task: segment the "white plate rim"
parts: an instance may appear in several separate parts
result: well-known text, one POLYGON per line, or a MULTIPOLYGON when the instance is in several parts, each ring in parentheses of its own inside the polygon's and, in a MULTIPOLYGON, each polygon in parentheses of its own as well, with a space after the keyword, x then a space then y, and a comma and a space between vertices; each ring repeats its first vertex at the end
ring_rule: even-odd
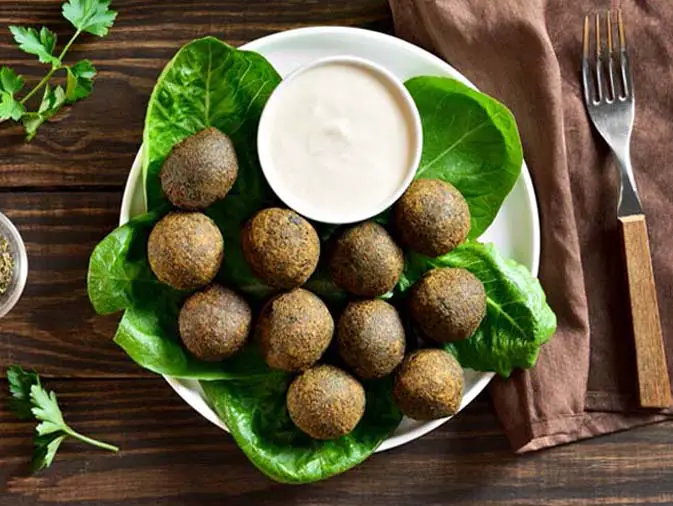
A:
MULTIPOLYGON (((360 28, 332 26, 316 26, 289 30, 268 35, 242 45, 238 49, 261 52, 260 47, 286 41, 289 38, 298 37, 332 35, 367 38, 388 44, 392 47, 404 47, 405 51, 413 53, 418 57, 431 61, 435 65, 443 69, 446 75, 456 78, 472 88, 477 89, 467 78, 446 62, 423 49, 390 35, 360 28)), ((188 388, 183 380, 165 375, 163 377, 182 399, 211 423, 228 432, 228 428, 205 400, 198 382, 188 388)), ((524 159, 520 179, 526 189, 525 193, 531 213, 531 261, 529 267, 534 277, 539 273, 540 245, 540 225, 539 214, 535 191, 529 171, 524 159)), ((141 175, 143 146, 141 145, 136 155, 125 186, 121 204, 119 225, 123 225, 131 219, 134 203, 135 188, 141 175)), ((390 436, 379 445, 375 452, 382 452, 410 442, 434 430, 453 417, 426 422, 414 429, 404 433, 390 436)), ((465 394, 460 407, 459 412, 474 400, 486 387, 494 376, 494 373, 479 373, 479 378, 465 394)))

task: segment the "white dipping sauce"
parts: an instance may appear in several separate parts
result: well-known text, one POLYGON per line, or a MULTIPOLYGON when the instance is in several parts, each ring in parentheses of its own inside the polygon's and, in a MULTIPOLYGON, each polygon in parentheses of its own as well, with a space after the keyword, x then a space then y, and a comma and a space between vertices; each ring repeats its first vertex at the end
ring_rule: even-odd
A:
POLYGON ((417 116, 408 96, 386 76, 358 62, 336 60, 305 69, 278 88, 264 113, 264 131, 260 143, 260 156, 269 182, 281 199, 300 213, 320 221, 356 221, 376 214, 392 203, 406 188, 417 166, 420 143, 417 116))

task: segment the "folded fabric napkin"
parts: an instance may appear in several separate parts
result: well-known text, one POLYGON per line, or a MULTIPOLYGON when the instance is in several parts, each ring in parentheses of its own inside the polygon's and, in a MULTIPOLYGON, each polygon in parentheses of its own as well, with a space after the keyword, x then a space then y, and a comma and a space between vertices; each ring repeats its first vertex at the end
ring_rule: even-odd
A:
POLYGON ((655 274, 669 367, 673 371, 673 142, 673 38, 669 35, 673 20, 673 6, 670 2, 537 0, 390 0, 397 35, 440 55, 475 83, 478 88, 504 102, 517 118, 526 159, 534 181, 540 213, 542 236, 541 280, 558 320, 558 332, 542 350, 536 367, 493 382, 492 394, 496 411, 515 450, 525 452, 662 420, 672 413, 639 410, 636 369, 623 255, 616 211, 619 183, 612 156, 589 122, 581 96, 580 69, 583 15, 620 7, 623 11, 636 95, 636 119, 631 148, 637 183, 648 221, 655 274))

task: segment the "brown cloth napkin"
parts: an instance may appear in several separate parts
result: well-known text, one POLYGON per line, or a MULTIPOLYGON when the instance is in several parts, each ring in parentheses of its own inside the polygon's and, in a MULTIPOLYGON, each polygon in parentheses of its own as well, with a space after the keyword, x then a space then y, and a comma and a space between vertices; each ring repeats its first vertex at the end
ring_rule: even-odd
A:
POLYGON ((620 233, 617 220, 618 175, 607 148, 590 125, 580 94, 581 29, 584 15, 622 7, 636 94, 636 122, 631 146, 638 187, 648 220, 655 274, 670 371, 673 371, 673 134, 673 2, 648 0, 614 2, 593 0, 390 0, 397 35, 440 55, 473 81, 480 89, 505 103, 516 116, 539 204, 542 233, 541 280, 558 319, 558 330, 551 342, 543 346, 536 368, 515 373, 509 380, 496 380, 491 389, 496 410, 515 451, 529 451, 666 419, 665 413, 639 411, 634 351, 620 233))

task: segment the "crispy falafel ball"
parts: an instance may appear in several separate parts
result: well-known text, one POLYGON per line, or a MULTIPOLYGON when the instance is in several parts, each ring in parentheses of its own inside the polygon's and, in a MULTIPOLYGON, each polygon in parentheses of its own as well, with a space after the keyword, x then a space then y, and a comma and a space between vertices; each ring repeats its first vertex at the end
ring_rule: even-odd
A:
POLYGON ((242 231, 241 243, 245 260, 256 275, 269 285, 277 288, 290 289, 303 285, 317 268, 320 252, 320 242, 316 231, 308 221, 290 209, 270 208, 259 211, 249 220, 242 231))
POLYGON ((194 293, 185 302, 180 311, 178 320, 180 337, 188 350, 196 357, 205 361, 220 361, 233 355, 244 345, 250 332, 252 313, 249 305, 243 298, 234 292, 218 284, 212 284, 202 291, 194 293))
POLYGON ((406 247, 431 257, 437 257, 449 252, 465 240, 470 230, 470 212, 466 201, 460 192, 452 185, 439 179, 421 179, 415 180, 395 205, 394 212, 396 230, 401 241, 406 247))
POLYGON ((170 202, 176 207, 188 210, 205 209, 216 201, 224 198, 233 186, 238 174, 238 162, 233 144, 230 138, 212 126, 189 137, 175 146, 164 162, 160 172, 161 185, 170 202))
POLYGON ((379 299, 352 302, 346 307, 338 322, 336 340, 340 356, 359 378, 365 379, 380 378, 389 374, 400 364, 404 357, 406 343, 404 327, 397 311, 393 306, 379 299))
POLYGON ((160 281, 179 290, 194 290, 209 284, 215 277, 221 265, 224 253, 223 237, 216 224, 207 216, 198 212, 172 212, 163 217, 154 227, 149 237, 147 247, 148 259, 151 269, 160 281))
POLYGON ((404 256, 402 251, 385 229, 380 225, 372 221, 368 221, 354 226, 347 229, 337 238, 330 256, 329 269, 334 282, 343 289, 355 295, 366 297, 374 297, 382 295, 393 289, 400 277, 404 266, 404 256))
POLYGON ((351 432, 357 425, 364 414, 366 401, 364 388, 357 380, 344 371, 330 365, 318 365, 308 370, 296 378, 289 387, 286 400, 288 411, 291 419, 298 428, 313 438, 321 440, 330 440, 338 438, 351 432))
POLYGON ((309 291, 300 288, 278 295, 269 300, 262 309, 256 325, 256 334, 262 354, 269 367, 289 372, 303 371, 316 363, 321 357, 330 344, 334 331, 334 321, 328 309, 319 297, 309 291))
POLYGON ((396 403, 404 415, 416 420, 431 420, 454 415, 458 410, 462 400, 464 385, 463 370, 453 355, 440 349, 422 349, 412 353, 405 358, 396 376, 393 392, 396 403))
POLYGON ((486 309, 486 294, 483 285, 480 280, 467 270, 458 268, 437 268, 428 272, 416 283, 412 289, 409 303, 410 313, 414 322, 424 335, 437 342, 444 343, 468 338, 474 334, 485 315, 486 309))

